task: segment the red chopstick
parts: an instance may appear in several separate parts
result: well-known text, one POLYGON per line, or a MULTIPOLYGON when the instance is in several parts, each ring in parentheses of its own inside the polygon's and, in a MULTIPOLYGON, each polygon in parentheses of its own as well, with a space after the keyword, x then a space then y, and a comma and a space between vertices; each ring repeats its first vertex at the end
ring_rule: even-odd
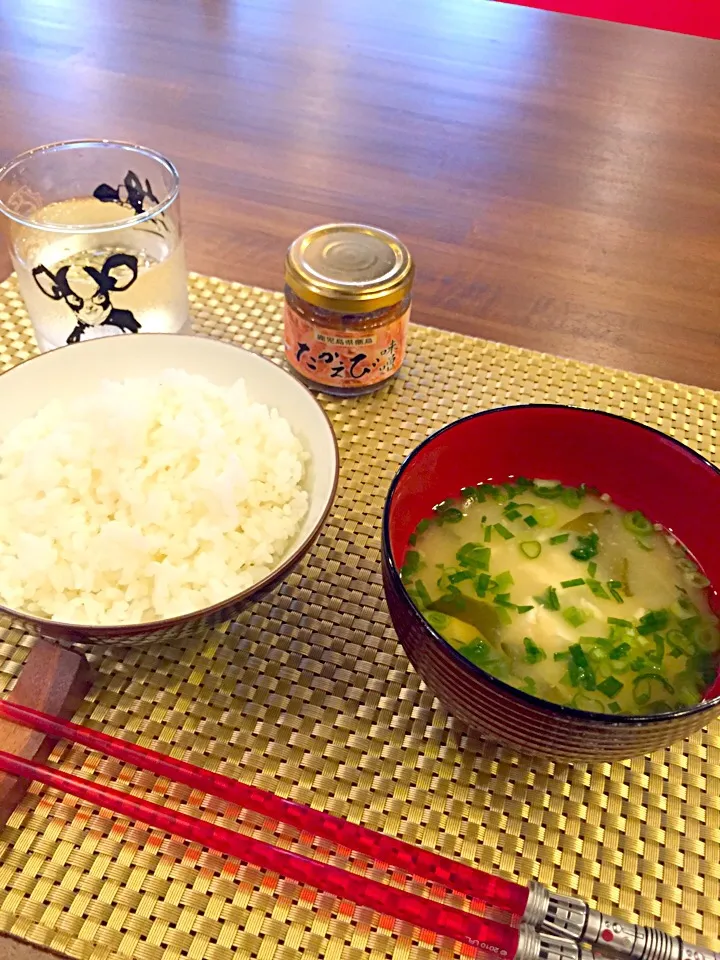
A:
POLYGON ((474 946, 491 956, 515 957, 519 940, 518 929, 375 881, 285 850, 145 800, 133 797, 109 787, 101 786, 0 750, 0 769, 14 776, 37 781, 80 798, 96 806, 109 809, 134 821, 139 820, 151 826, 277 873, 414 925, 474 946))
POLYGON ((37 730, 53 738, 69 740, 234 804, 254 811, 359 852, 382 864, 388 864, 502 910, 519 920, 525 909, 529 893, 527 888, 412 845, 290 800, 283 799, 272 793, 151 750, 9 701, 0 701, 0 716, 37 730))

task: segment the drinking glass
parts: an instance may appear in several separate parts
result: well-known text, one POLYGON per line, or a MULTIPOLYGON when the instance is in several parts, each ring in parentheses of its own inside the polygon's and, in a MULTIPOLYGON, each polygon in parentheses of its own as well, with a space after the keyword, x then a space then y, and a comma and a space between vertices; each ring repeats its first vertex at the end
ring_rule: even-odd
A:
POLYGON ((101 336, 154 332, 180 333, 189 330, 187 278, 179 214, 179 180, 174 164, 153 150, 123 142, 92 140, 54 143, 21 154, 0 169, 0 211, 5 215, 10 251, 20 287, 41 351, 101 336))

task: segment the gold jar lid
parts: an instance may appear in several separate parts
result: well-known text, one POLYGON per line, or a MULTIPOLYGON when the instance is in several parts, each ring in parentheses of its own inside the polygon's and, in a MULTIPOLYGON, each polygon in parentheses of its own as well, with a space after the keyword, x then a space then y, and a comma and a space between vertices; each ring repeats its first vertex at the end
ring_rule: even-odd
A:
POLYGON ((318 307, 345 313, 367 313, 393 305, 403 299, 411 288, 414 272, 414 265, 409 251, 401 241, 391 234, 373 227, 356 224, 329 224, 313 228, 300 236, 289 248, 285 263, 285 280, 289 287, 302 299, 318 307))

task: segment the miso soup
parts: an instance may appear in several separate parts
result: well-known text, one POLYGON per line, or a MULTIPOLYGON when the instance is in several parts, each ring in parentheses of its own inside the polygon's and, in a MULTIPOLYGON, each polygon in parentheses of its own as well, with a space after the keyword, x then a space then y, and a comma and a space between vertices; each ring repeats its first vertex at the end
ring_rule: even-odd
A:
POLYGON ((501 485, 486 483, 463 488, 461 498, 444 501, 415 529, 401 574, 409 594, 423 616, 461 655, 509 684, 548 701, 590 711, 617 714, 655 714, 698 703, 715 676, 720 642, 720 630, 709 605, 708 582, 680 543, 638 511, 623 511, 597 490, 564 486, 556 481, 517 479, 501 485))

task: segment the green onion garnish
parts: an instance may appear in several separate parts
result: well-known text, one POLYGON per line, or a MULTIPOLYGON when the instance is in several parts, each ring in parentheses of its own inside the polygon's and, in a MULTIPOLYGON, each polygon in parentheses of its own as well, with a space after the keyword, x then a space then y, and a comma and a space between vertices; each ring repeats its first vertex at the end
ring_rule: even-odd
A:
POLYGON ((560 605, 555 588, 549 586, 543 594, 534 598, 538 603, 547 609, 550 610, 556 611, 560 609, 560 605))
POLYGON ((669 614, 665 609, 652 610, 641 617, 638 623, 637 629, 638 635, 645 636, 656 632, 666 628, 669 622, 669 614))
POLYGON ((630 652, 631 648, 630 644, 626 642, 622 642, 611 650, 608 655, 610 659, 615 660, 623 659, 630 652))
POLYGON ((597 570, 597 564, 592 560, 588 565, 588 571, 590 578, 595 578, 597 570))
POLYGON ((524 518, 524 523, 530 527, 538 526, 538 520, 533 515, 529 515, 524 518))
POLYGON ((594 579, 589 579, 586 581, 590 590, 594 596, 605 599, 609 599, 609 595, 600 582, 594 579))
POLYGON ((607 622, 612 625, 620 626, 625 627, 632 627, 632 623, 629 621, 624 619, 612 617, 608 617, 607 622))
POLYGON ((590 560, 598 554, 599 546, 599 538, 597 532, 593 532, 587 535, 579 535, 577 539, 578 541, 577 546, 569 552, 576 559, 582 561, 590 560))
POLYGON ((493 602, 498 605, 506 607, 515 608, 515 604, 511 602, 509 593, 497 593, 493 598, 493 602))
POLYGON ((450 584, 456 584, 473 578, 473 570, 462 570, 455 573, 448 575, 448 580, 450 584))
POLYGON ((411 550, 406 552, 405 562, 401 570, 401 577, 405 580, 414 575, 420 569, 420 555, 418 551, 411 550))
POLYGON ((560 586, 564 588, 568 588, 573 587, 580 586, 585 584, 585 580, 582 578, 577 578, 569 580, 561 581, 560 586))
POLYGON ((613 698, 624 686, 617 678, 610 676, 597 685, 597 689, 609 698, 613 698))
POLYGON ((652 524, 641 512, 636 510, 624 514, 622 520, 624 527, 630 532, 636 535, 646 535, 653 532, 653 528, 652 524))
POLYGON ((488 544, 491 540, 492 534, 492 526, 486 526, 484 533, 484 542, 488 544))
POLYGON ((553 657, 554 661, 563 661, 569 659, 569 655, 567 651, 560 651, 554 653, 553 657))
POLYGON ((495 588, 498 593, 505 593, 514 583, 514 579, 509 571, 505 571, 495 576, 495 588))
POLYGON ((477 502, 485 502, 485 495, 481 487, 477 486, 461 487, 461 496, 466 499, 471 499, 477 502))
POLYGON ((549 539, 549 543, 553 545, 564 543, 568 541, 570 537, 570 533, 566 533, 560 534, 554 536, 549 539))
POLYGON ((489 574, 481 572, 475 580, 474 585, 476 594, 481 598, 485 596, 491 580, 489 574))
POLYGON ((506 518, 510 521, 516 520, 522 515, 520 510, 514 509, 505 513, 506 518))
POLYGON ((646 704, 650 701, 653 691, 653 683, 660 683, 668 693, 674 694, 674 687, 665 677, 660 674, 654 673, 647 673, 637 676, 633 681, 633 695, 637 704, 642 706, 646 704))
POLYGON ((440 523, 458 523, 463 519, 463 515, 462 511, 456 508, 444 509, 439 515, 440 523))
POLYGON ((563 618, 574 627, 577 628, 584 624, 589 618, 589 616, 575 606, 571 606, 562 611, 563 618))
POLYGON ((530 559, 535 559, 539 557, 542 549, 541 544, 537 541, 524 541, 519 544, 520 550, 524 556, 530 559))
POLYGON ((517 612, 520 614, 528 612, 533 609, 534 609, 533 605, 522 605, 516 607, 517 612))
POLYGON ((506 540, 514 538, 514 534, 510 531, 501 523, 494 524, 494 529, 506 540))
POLYGON ((415 532, 418 536, 424 532, 428 529, 430 525, 430 520, 427 518, 423 518, 417 525, 415 532))
POLYGON ((432 602, 430 595, 424 583, 420 580, 416 580, 414 586, 419 599, 423 607, 428 607, 432 602))
POLYGON ((621 712, 621 706, 615 701, 613 701, 608 704, 608 710, 614 714, 617 714, 621 712))
POLYGON ((529 637, 525 637, 523 641, 525 649, 525 661, 531 664, 535 664, 546 659, 547 655, 545 651, 541 648, 529 637))
POLYGON ((547 505, 541 505, 534 508, 534 515, 541 527, 551 527, 556 523, 558 516, 557 512, 555 508, 547 505))
POLYGON ((456 553, 456 559, 461 566, 468 567, 473 569, 486 570, 489 568, 489 564, 491 553, 490 549, 478 543, 468 542, 463 545, 456 553))

